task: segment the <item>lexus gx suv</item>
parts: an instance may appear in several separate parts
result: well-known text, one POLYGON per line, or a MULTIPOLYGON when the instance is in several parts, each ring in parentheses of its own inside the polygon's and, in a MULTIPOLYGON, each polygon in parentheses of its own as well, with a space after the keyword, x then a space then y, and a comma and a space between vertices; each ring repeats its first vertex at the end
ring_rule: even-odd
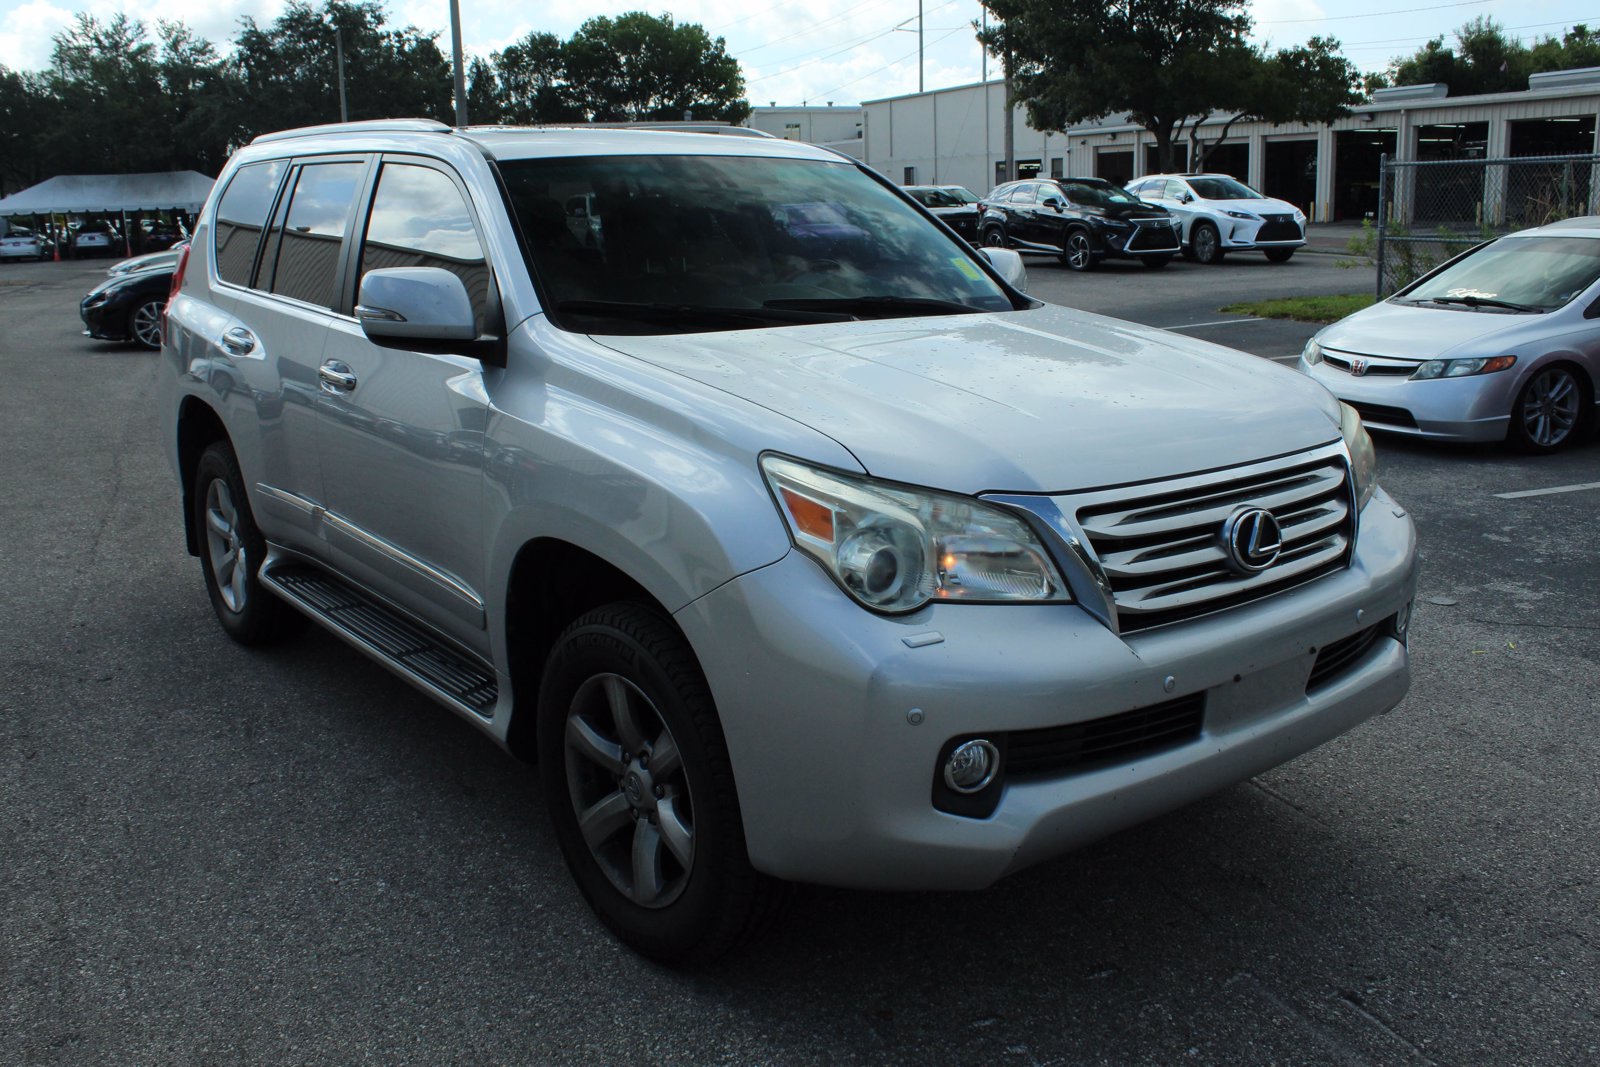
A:
POLYGON ((1029 299, 1016 252, 975 249, 875 172, 828 150, 773 138, 659 130, 464 128, 401 119, 267 134, 235 154, 215 184, 166 305, 159 398, 187 536, 221 627, 245 646, 284 640, 310 618, 509 748, 534 758, 562 855, 599 918, 640 953, 679 964, 715 957, 772 915, 791 881, 884 889, 972 889, 1273 767, 1396 705, 1409 685, 1406 636, 1417 565, 1412 521, 1376 483, 1373 448, 1356 415, 1308 377, 1217 346, 1029 299))

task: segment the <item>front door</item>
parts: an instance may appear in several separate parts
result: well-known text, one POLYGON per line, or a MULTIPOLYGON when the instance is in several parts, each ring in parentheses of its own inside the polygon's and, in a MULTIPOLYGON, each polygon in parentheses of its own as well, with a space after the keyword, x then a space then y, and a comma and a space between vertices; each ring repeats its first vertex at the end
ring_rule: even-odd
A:
MULTIPOLYGON (((326 535, 339 567, 377 593, 406 608, 477 652, 489 651, 482 597, 486 548, 482 526, 484 433, 488 408, 482 363, 474 357, 376 345, 354 320, 340 318, 331 329, 319 369, 322 467, 327 506, 326 535)), ((490 286, 489 269, 465 191, 453 173, 429 161, 402 156, 383 160, 359 248, 357 277, 374 268, 440 266, 462 277, 483 330, 490 286)))

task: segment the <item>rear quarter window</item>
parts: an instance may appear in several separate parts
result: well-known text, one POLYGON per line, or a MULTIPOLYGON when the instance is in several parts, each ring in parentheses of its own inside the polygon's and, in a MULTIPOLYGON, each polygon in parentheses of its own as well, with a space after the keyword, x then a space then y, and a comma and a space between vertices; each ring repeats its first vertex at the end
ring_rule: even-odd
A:
POLYGON ((218 276, 225 282, 249 287, 258 248, 277 189, 285 169, 284 160, 242 166, 233 176, 219 204, 214 228, 214 260, 218 276))

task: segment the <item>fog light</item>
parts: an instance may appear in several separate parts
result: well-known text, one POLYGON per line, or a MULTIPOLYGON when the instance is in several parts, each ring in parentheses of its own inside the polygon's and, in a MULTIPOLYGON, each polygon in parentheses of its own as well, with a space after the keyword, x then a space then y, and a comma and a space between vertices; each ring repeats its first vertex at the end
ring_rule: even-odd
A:
POLYGON ((965 742, 953 749, 945 765, 943 775, 946 786, 958 793, 969 794, 979 792, 993 780, 999 766, 999 751, 989 740, 977 739, 965 742))
POLYGON ((1396 637, 1403 642, 1407 642, 1410 617, 1413 603, 1409 602, 1397 611, 1393 618, 1393 626, 1396 637))

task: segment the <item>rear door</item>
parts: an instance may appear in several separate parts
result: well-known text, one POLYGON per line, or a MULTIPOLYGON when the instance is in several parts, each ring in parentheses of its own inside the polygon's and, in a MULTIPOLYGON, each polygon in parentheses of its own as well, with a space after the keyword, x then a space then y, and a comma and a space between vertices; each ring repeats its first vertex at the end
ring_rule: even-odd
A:
MULTIPOLYGON (((348 306, 333 321, 319 368, 318 403, 328 542, 341 570, 482 654, 489 651, 481 589, 485 571, 483 455, 487 408, 484 364, 474 356, 378 345, 368 339, 348 306)), ((463 182, 447 166, 418 156, 384 156, 352 249, 349 300, 359 291, 359 278, 372 268, 440 267, 460 276, 472 301, 481 336, 489 331, 493 289, 478 219, 463 182)))

